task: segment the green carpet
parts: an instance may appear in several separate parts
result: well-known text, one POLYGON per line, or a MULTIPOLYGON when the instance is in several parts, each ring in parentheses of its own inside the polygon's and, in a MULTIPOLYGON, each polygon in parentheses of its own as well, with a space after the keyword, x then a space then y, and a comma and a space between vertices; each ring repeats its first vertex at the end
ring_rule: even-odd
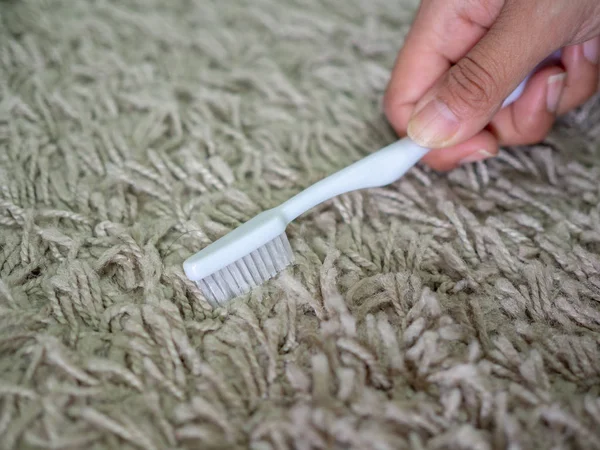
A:
POLYGON ((296 263, 279 277, 221 309, 213 309, 180 269, 184 259, 260 211, 278 204, 308 185, 394 140, 381 112, 381 99, 392 64, 415 11, 416 1, 379 0, 0 1, 0 448, 13 449, 456 449, 600 449, 600 102, 596 99, 558 124, 543 146, 503 150, 499 158, 441 175, 419 167, 393 186, 348 194, 327 202, 294 222, 288 229, 296 263))

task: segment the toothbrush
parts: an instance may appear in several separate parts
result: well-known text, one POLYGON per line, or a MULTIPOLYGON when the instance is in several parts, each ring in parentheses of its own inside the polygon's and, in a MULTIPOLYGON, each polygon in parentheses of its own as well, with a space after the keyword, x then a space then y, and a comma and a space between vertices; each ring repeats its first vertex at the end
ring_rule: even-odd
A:
MULTIPOLYGON (((293 262, 293 253, 285 232, 287 225, 300 215, 319 204, 341 194, 360 189, 384 186, 395 182, 427 154, 429 150, 418 145, 408 138, 404 138, 374 153, 314 184, 277 207, 263 212, 189 258, 182 264, 187 277, 199 287, 211 305, 220 306, 272 278, 293 262)), ((504 108, 517 100, 523 93, 530 74, 503 103, 504 108)), ((543 63, 560 58, 560 54, 555 54, 543 63)))

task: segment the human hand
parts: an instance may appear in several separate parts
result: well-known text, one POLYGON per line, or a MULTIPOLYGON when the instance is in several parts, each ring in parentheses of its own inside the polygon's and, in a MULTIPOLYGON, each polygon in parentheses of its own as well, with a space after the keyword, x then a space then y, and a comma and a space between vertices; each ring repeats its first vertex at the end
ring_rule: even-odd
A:
POLYGON ((460 164, 483 160, 498 154, 498 145, 526 145, 544 140, 556 117, 586 102, 598 90, 600 49, 600 0, 422 0, 417 16, 397 59, 384 99, 386 115, 398 134, 406 135, 423 147, 432 148, 423 161, 436 170, 449 170, 460 164), (558 64, 544 67, 531 78, 523 94, 514 104, 500 110, 502 102, 543 59, 562 47, 562 57, 558 64))

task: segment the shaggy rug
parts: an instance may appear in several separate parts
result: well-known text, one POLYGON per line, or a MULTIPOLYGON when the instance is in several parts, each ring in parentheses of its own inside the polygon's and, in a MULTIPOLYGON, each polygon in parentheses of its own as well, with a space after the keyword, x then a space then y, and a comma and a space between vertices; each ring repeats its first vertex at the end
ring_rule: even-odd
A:
POLYGON ((262 210, 275 205, 314 182, 394 140, 379 106, 391 66, 416 9, 416 1, 384 0, 209 0, 19 1, 0 1, 0 447, 8 449, 242 449, 474 449, 600 448, 600 103, 597 99, 561 121, 542 146, 504 150, 497 159, 442 175, 418 167, 393 186, 348 194, 323 204, 293 223, 288 234, 296 256, 295 265, 275 279, 223 308, 213 309, 181 271, 182 260, 262 210))

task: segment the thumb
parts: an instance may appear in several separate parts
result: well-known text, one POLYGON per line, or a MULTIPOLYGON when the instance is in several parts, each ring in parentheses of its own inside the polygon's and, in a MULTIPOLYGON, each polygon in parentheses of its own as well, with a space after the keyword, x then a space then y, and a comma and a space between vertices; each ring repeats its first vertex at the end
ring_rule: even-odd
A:
POLYGON ((529 45, 531 33, 526 27, 507 23, 501 15, 496 23, 487 33, 468 53, 446 72, 434 86, 417 104, 408 125, 407 132, 410 138, 421 146, 429 148, 442 148, 462 143, 479 133, 490 121, 507 97, 539 62, 545 57, 546 49, 529 45))

